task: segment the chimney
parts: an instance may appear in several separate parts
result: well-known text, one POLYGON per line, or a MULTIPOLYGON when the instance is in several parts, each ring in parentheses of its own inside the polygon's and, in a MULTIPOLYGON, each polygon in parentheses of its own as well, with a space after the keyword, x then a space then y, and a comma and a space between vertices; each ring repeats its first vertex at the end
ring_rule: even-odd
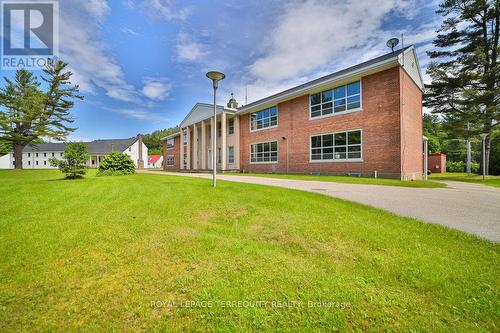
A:
POLYGON ((137 162, 138 169, 139 168, 144 168, 144 161, 142 157, 143 157, 143 138, 141 134, 138 134, 137 137, 138 147, 139 145, 138 152, 139 156, 137 162))

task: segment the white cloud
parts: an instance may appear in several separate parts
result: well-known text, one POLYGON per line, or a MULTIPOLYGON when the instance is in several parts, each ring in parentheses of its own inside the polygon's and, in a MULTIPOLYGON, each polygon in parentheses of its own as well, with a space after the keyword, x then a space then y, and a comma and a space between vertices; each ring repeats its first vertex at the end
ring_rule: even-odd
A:
POLYGON ((200 59, 204 54, 203 49, 201 44, 194 42, 181 42, 176 45, 176 46, 178 58, 182 61, 195 61, 200 59))
POLYGON ((134 86, 127 82, 123 71, 117 60, 113 56, 105 43, 99 40, 99 22, 90 18, 94 17, 98 18, 109 10, 105 1, 93 1, 89 3, 72 0, 65 3, 62 9, 63 12, 60 16, 60 55, 63 60, 69 63, 71 69, 74 74, 72 81, 79 85, 82 92, 87 93, 97 93, 98 88, 103 89, 109 97, 126 102, 139 102, 138 94, 134 86), (88 15, 81 15, 82 4, 88 15))
POLYGON ((127 34, 133 36, 134 36, 134 37, 139 35, 139 33, 130 28, 124 27, 122 29, 121 27, 121 32, 125 34, 127 34))
POLYGON ((148 12, 156 16, 166 20, 171 20, 175 19, 184 20, 188 15, 190 10, 186 7, 182 8, 177 8, 175 0, 143 0, 141 6, 148 12))
POLYGON ((121 114, 129 118, 140 120, 149 121, 158 121, 165 120, 165 118, 159 115, 146 110, 140 109, 135 109, 131 108, 133 109, 108 109, 108 112, 109 111, 121 114))
POLYGON ((324 2, 311 0, 288 6, 282 16, 277 18, 277 26, 269 33, 270 39, 267 41, 269 52, 258 59, 250 66, 250 72, 258 79, 278 81, 300 75, 340 57, 348 48, 359 48, 356 52, 359 57, 359 49, 365 46, 381 28, 383 18, 392 10, 404 7, 406 1, 400 0, 383 0, 377 1, 375 6, 373 1, 349 1, 342 3, 328 1, 324 2))
POLYGON ((110 8, 106 0, 84 0, 86 1, 82 1, 84 8, 93 16, 99 19, 101 18, 110 11, 110 8))
POLYGON ((171 88, 171 84, 165 82, 165 79, 145 78, 143 82, 144 82, 144 86, 142 90, 143 95, 153 100, 157 100, 159 101, 163 100, 168 96, 170 88, 171 88))

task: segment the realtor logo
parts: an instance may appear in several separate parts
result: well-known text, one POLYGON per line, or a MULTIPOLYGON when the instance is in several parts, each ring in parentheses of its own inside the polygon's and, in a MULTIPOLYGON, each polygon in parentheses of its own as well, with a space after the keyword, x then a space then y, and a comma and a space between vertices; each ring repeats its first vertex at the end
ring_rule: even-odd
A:
POLYGON ((7 0, 1 2, 1 35, 2 39, 1 56, 1 68, 4 70, 24 68, 33 70, 42 68, 55 57, 58 57, 59 14, 58 1, 45 1, 7 0))

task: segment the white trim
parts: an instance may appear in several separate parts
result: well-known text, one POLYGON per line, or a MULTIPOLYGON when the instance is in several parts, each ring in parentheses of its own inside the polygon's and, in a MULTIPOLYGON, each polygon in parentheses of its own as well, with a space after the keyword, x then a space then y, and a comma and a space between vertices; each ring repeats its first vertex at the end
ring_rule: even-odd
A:
POLYGON ((279 151, 278 140, 270 140, 272 141, 268 141, 254 142, 249 144, 249 164, 278 164, 279 162, 279 151), (260 162, 252 162, 252 158, 251 147, 253 145, 267 143, 273 143, 271 142, 276 142, 276 149, 277 147, 276 153, 277 159, 276 161, 260 162))
POLYGON ((371 70, 376 70, 392 64, 393 63, 399 65, 399 57, 395 56, 374 64, 369 65, 347 73, 342 75, 336 76, 332 78, 309 85, 297 90, 293 90, 281 96, 277 96, 268 100, 266 98, 262 99, 262 102, 253 102, 258 104, 256 104, 247 109, 243 106, 237 114, 243 114, 251 112, 252 109, 256 109, 271 104, 278 104, 283 101, 294 97, 298 97, 303 95, 314 89, 319 89, 323 86, 327 86, 334 83, 350 77, 361 76, 362 73, 368 72, 371 70))
POLYGON ((363 111, 363 89, 362 76, 360 78, 349 83, 344 84, 336 86, 332 86, 332 88, 327 89, 317 92, 309 94, 309 120, 314 120, 327 118, 340 115, 363 111), (347 91, 346 94, 346 111, 336 112, 334 110, 335 106, 334 105, 334 94, 333 90, 337 87, 344 86, 358 81, 360 82, 360 107, 352 109, 347 110, 347 91), (327 91, 332 89, 332 113, 315 117, 311 117, 312 110, 311 99, 311 95, 320 93, 320 95, 323 91, 327 91))
MULTIPOLYGON (((345 111, 329 114, 316 117, 313 118, 309 117, 309 120, 312 121, 326 118, 343 115, 352 113, 361 112, 364 110, 361 108, 355 108, 357 109, 353 109, 345 111)), ((310 116, 310 111, 309 114, 310 116)))
MULTIPOLYGON (((354 128, 356 129, 351 129, 333 132, 315 134, 309 136, 309 163, 346 163, 359 162, 363 162, 363 151, 364 147, 363 130, 362 128, 354 128), (361 131, 361 158, 349 159, 348 158, 344 159, 319 160, 312 160, 312 137, 327 135, 331 135, 335 136, 335 134, 351 132, 356 131, 361 131)), ((346 148, 346 157, 348 156, 348 152, 346 148)), ((334 143, 333 149, 335 149, 335 141, 334 143)), ((346 147, 350 146, 347 143, 346 147)), ((348 140, 348 137, 345 138, 348 140)))
POLYGON ((279 125, 279 110, 278 105, 274 105, 269 107, 258 111, 251 112, 248 117, 249 119, 249 131, 250 133, 257 132, 270 129, 277 128, 279 125), (276 109, 276 115, 277 119, 276 120, 277 124, 273 126, 263 128, 259 129, 252 130, 252 125, 251 116, 252 114, 267 110, 273 108, 271 107, 275 107, 276 109))

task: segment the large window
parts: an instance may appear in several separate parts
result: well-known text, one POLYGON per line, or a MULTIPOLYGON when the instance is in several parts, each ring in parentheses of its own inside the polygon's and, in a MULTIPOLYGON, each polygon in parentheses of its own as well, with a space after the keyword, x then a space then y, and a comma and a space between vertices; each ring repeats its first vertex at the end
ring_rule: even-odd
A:
POLYGON ((235 156, 234 151, 235 153, 234 146, 229 146, 228 149, 228 163, 230 164, 234 164, 235 162, 235 156))
POLYGON ((267 109, 256 112, 250 114, 250 118, 251 130, 253 131, 272 127, 276 127, 278 124, 278 111, 276 106, 267 109))
POLYGON ((174 166, 174 156, 172 155, 168 155, 167 158, 167 166, 174 166))
POLYGON ((232 118, 228 120, 228 134, 234 134, 234 118, 232 118))
POLYGON ((252 163, 262 163, 277 162, 278 158, 277 145, 277 141, 272 142, 267 142, 263 143, 251 144, 250 161, 252 163))
POLYGON ((344 132, 315 136, 311 136, 311 161, 351 160, 359 160, 362 156, 362 139, 361 130, 357 130, 355 131, 344 132))
POLYGON ((313 94, 310 97, 311 110, 310 111, 311 118, 319 117, 357 109, 361 107, 361 91, 360 80, 352 83, 319 93, 313 94))
POLYGON ((167 141, 167 149, 173 148, 174 146, 174 138, 168 138, 167 141))

